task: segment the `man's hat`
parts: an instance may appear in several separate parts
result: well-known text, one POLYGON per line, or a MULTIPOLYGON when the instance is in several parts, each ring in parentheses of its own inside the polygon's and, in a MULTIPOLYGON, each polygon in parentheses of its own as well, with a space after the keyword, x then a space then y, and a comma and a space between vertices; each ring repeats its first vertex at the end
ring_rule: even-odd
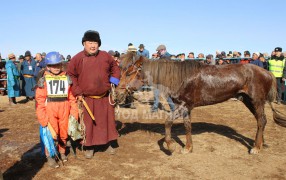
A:
POLYGON ((24 57, 25 56, 21 55, 20 54, 19 59, 24 59, 24 57))
POLYGON ((46 53, 44 52, 40 55, 42 56, 46 56, 46 53))
POLYGON ((85 32, 83 37, 82 40, 82 45, 85 41, 89 41, 98 42, 99 48, 101 45, 101 41, 100 36, 98 32, 93 30, 89 30, 85 32))
POLYGON ((115 52, 113 50, 109 50, 108 53, 109 55, 114 56, 115 54, 115 52))
POLYGON ((136 46, 135 48, 132 44, 131 46, 128 46, 128 52, 136 52, 137 51, 136 46))
POLYGON ((164 45, 159 45, 156 50, 157 51, 162 50, 166 50, 166 46, 164 45))
POLYGON ((273 50, 276 52, 282 52, 282 48, 281 47, 277 47, 273 50))
POLYGON ((141 49, 139 48, 144 48, 144 45, 142 44, 140 44, 138 48, 141 49))
POLYGON ((26 51, 25 53, 25 57, 30 56, 31 58, 31 52, 30 51, 26 51))

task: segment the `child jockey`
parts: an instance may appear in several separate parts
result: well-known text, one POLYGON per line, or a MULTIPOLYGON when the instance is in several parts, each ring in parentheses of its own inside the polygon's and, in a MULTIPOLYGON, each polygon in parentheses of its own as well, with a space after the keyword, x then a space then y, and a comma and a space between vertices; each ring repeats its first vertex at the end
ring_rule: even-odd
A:
MULTIPOLYGON (((42 127, 46 127, 49 123, 57 134, 58 148, 59 154, 60 152, 60 157, 63 162, 67 161, 67 157, 65 153, 66 144, 68 136, 68 120, 70 115, 71 115, 78 119, 78 109, 75 97, 72 95, 70 87, 71 85, 71 81, 66 73, 62 71, 62 66, 61 55, 57 52, 51 52, 46 55, 45 62, 47 66, 46 70, 43 76, 39 79, 38 86, 36 93, 36 100, 37 104, 36 108, 36 112, 38 120, 42 127)), ((48 166, 55 168, 59 167, 54 157, 50 157, 46 150, 46 154, 48 161, 48 166)))

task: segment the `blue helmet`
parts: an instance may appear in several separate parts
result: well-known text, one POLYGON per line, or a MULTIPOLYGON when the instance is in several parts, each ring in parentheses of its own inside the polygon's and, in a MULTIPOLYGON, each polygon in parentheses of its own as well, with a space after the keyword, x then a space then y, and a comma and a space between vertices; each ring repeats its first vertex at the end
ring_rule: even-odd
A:
POLYGON ((46 55, 45 60, 45 64, 48 65, 53 65, 57 64, 62 63, 62 59, 60 53, 58 52, 50 52, 46 55))

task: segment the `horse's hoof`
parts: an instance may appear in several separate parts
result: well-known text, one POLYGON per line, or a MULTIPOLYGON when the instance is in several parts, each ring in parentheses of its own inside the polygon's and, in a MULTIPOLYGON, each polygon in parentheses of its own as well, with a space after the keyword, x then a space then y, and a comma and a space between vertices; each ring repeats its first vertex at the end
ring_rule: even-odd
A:
POLYGON ((176 149, 176 144, 172 141, 168 143, 167 142, 163 143, 165 144, 165 148, 168 149, 172 154, 176 149))
POLYGON ((250 150, 250 154, 258 154, 259 153, 259 149, 255 147, 250 150))
POLYGON ((182 147, 181 153, 183 154, 187 154, 193 151, 191 149, 183 148, 182 147))

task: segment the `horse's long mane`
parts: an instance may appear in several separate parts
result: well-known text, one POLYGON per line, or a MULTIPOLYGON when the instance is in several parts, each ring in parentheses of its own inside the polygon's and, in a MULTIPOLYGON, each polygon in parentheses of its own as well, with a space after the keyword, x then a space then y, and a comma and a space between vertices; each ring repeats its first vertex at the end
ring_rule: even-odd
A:
POLYGON ((205 65, 199 62, 193 61, 186 61, 180 62, 182 61, 167 60, 162 59, 158 60, 145 60, 143 64, 143 70, 148 79, 149 83, 150 84, 158 88, 166 93, 174 93, 178 92, 178 90, 186 84, 186 82, 187 78, 191 78, 191 75, 193 75, 200 69, 205 65))

